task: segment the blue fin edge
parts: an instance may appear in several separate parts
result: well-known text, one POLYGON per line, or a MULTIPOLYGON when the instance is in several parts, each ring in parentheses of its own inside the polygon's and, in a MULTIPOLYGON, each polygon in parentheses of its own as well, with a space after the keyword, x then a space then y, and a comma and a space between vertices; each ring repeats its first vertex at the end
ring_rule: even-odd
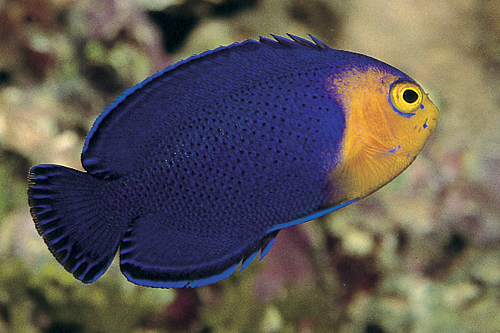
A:
MULTIPOLYGON (((145 279, 141 279, 135 278, 123 270, 122 272, 128 280, 139 285, 158 288, 191 288, 198 287, 214 283, 227 278, 234 273, 240 265, 240 272, 247 268, 260 252, 261 254, 260 259, 261 261, 269 251, 279 231, 274 231, 263 238, 263 241, 261 246, 250 252, 238 263, 230 267, 221 273, 213 276, 196 280, 168 281, 153 281, 145 279)), ((126 264, 130 262, 125 261, 121 263, 126 264)))
MULTIPOLYGON (((260 256, 259 260, 262 260, 270 250, 274 242, 279 231, 284 228, 312 220, 347 206, 359 200, 359 198, 355 198, 308 216, 302 217, 298 219, 277 225, 267 231, 266 235, 263 239, 261 246, 251 251, 239 262, 233 265, 221 273, 216 275, 196 280, 168 281, 153 281, 145 279, 141 279, 135 278, 128 274, 123 269, 122 272, 128 280, 139 285, 158 288, 191 288, 198 287, 214 283, 227 278, 234 273, 240 265, 240 272, 249 266, 252 261, 257 257, 260 251, 260 256)), ((122 262, 122 264, 127 263, 129 262, 122 262)))
POLYGON ((181 66, 187 62, 200 58, 204 56, 215 52, 247 43, 257 43, 257 41, 249 39, 242 42, 238 42, 227 46, 222 46, 212 50, 208 50, 199 54, 189 57, 183 60, 177 62, 169 66, 164 69, 159 71, 135 85, 129 88, 121 95, 104 109, 104 111, 98 116, 93 125, 91 129, 87 135, 83 148, 82 155, 86 152, 89 146, 91 139, 93 135, 97 130, 100 124, 109 113, 128 97, 141 88, 150 82, 168 72, 170 72, 180 66, 181 66))
MULTIPOLYGON (((328 48, 328 46, 316 38, 311 35, 308 35, 313 42, 307 40, 298 36, 287 34, 290 39, 275 35, 271 35, 275 40, 263 37, 260 37, 259 41, 248 39, 244 41, 231 44, 227 46, 223 46, 194 55, 169 66, 147 78, 141 82, 128 89, 106 108, 97 118, 94 123, 85 140, 82 152, 82 156, 84 156, 89 147, 91 139, 106 116, 122 102, 128 97, 147 84, 160 76, 177 68, 188 62, 195 60, 212 53, 236 47, 248 43, 258 43, 267 45, 288 47, 293 46, 304 46, 314 48, 319 50, 328 48)), ((92 164, 93 160, 87 160, 82 164, 87 165, 92 164)), ((97 170, 92 174, 105 171, 104 170, 97 170)))
POLYGON ((237 263, 225 271, 217 275, 197 280, 171 281, 156 281, 144 280, 133 278, 123 271, 122 272, 126 277, 130 281, 139 285, 158 288, 191 288, 198 287, 214 283, 220 280, 225 279, 232 275, 240 263, 237 263))
POLYGON ((275 236, 268 240, 268 241, 266 245, 262 248, 261 253, 259 260, 262 260, 267 254, 271 248, 274 243, 276 236, 275 236))
POLYGON ((295 225, 315 219, 325 215, 332 212, 349 205, 359 200, 359 198, 354 198, 356 199, 349 200, 340 204, 307 216, 299 218, 295 220, 280 224, 277 225, 268 230, 267 233, 269 233, 288 227, 295 225))

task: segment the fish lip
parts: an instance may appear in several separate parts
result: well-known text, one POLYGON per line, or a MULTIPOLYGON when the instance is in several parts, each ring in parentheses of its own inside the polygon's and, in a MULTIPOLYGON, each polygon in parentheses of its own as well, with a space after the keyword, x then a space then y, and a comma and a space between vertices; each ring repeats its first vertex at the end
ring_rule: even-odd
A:
POLYGON ((427 118, 424 123, 424 126, 427 125, 427 130, 429 130, 431 132, 436 128, 437 124, 437 122, 438 118, 427 118))

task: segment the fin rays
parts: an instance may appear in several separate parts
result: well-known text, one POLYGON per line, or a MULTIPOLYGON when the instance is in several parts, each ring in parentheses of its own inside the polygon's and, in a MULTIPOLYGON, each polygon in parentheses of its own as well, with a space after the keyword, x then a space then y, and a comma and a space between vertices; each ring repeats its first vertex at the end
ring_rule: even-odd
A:
POLYGON ((181 230, 173 229, 174 222, 166 229, 156 230, 156 234, 165 236, 162 243, 151 243, 146 236, 151 225, 155 225, 165 217, 161 214, 138 218, 131 225, 123 237, 120 247, 120 264, 122 272, 128 280, 134 283, 151 287, 168 288, 195 287, 210 284, 229 277, 239 266, 241 271, 247 267, 260 253, 262 259, 269 250, 279 231, 271 232, 260 240, 253 240, 249 237, 227 244, 224 248, 220 245, 226 239, 223 235, 219 240, 217 236, 202 240, 203 230, 200 235, 186 234, 181 230))
POLYGON ((50 165, 40 165, 35 167, 30 171, 28 196, 32 215, 37 231, 41 235, 56 259, 71 273, 78 279, 86 283, 95 281, 102 275, 110 264, 118 247, 118 242, 121 235, 119 228, 110 227, 100 214, 98 194, 100 186, 99 181, 88 175, 75 170, 60 166, 50 165))
POLYGON ((305 39, 291 34, 287 34, 290 39, 285 38, 277 35, 271 34, 271 36, 276 40, 274 40, 261 36, 259 40, 261 43, 269 45, 274 46, 278 45, 291 47, 296 46, 305 46, 311 48, 317 49, 319 50, 328 48, 329 47, 318 39, 311 35, 308 35, 313 42, 309 41, 305 39))

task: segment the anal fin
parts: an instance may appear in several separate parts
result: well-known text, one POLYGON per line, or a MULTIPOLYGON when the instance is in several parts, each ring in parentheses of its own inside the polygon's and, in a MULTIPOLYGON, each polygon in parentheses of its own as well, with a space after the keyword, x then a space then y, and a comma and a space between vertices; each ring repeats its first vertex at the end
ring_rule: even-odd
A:
POLYGON ((272 232, 263 238, 240 235, 242 237, 234 237, 234 230, 226 232, 216 232, 194 228, 185 229, 180 226, 184 221, 171 215, 171 221, 162 214, 153 214, 135 219, 122 239, 120 247, 120 260, 121 270, 128 280, 134 283, 151 287, 170 288, 196 287, 210 284, 229 277, 240 266, 243 271, 257 256, 259 252, 264 256, 279 231, 272 232))

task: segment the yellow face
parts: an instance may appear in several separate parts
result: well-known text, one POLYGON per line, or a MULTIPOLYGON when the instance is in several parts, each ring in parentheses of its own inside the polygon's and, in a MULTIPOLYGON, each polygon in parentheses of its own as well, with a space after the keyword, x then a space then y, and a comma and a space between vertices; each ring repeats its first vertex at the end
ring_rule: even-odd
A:
POLYGON ((356 70, 329 77, 327 88, 331 89, 337 100, 343 107, 346 117, 346 127, 338 166, 329 176, 329 189, 332 194, 332 204, 337 204, 352 199, 365 197, 389 182, 398 175, 412 162, 423 147, 429 135, 436 125, 439 114, 438 110, 418 84, 389 73, 370 68, 364 71, 356 70))

